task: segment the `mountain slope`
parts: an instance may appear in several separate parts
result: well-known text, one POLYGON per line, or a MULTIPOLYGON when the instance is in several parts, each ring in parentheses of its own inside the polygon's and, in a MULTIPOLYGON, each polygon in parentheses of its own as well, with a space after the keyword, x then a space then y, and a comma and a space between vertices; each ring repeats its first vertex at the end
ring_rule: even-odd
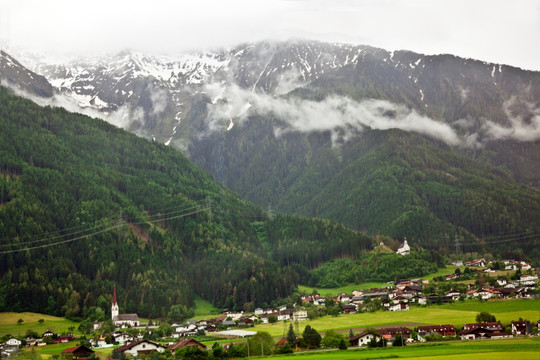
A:
POLYGON ((18 62, 17 60, 2 50, 0 53, 0 81, 4 86, 9 85, 15 85, 21 90, 25 91, 30 94, 42 97, 51 97, 53 94, 53 88, 46 78, 31 71, 18 62))
POLYGON ((494 167, 455 152, 447 145, 399 130, 366 130, 338 147, 333 146, 331 133, 288 133, 276 138, 271 130, 280 123, 275 118, 259 116, 224 134, 217 133, 200 142, 194 141, 191 149, 192 159, 213 174, 228 187, 261 206, 271 205, 277 211, 331 219, 371 234, 381 233, 399 239, 406 237, 418 245, 447 252, 455 252, 454 239, 459 235, 462 251, 485 251, 489 248, 499 254, 507 250, 515 256, 525 257, 534 253, 537 236, 521 241, 505 242, 492 246, 491 242, 503 234, 540 233, 537 218, 540 208, 540 193, 537 189, 517 183, 510 172, 500 167, 494 167))
MULTIPOLYGON (((297 270, 279 266, 272 258, 274 245, 266 246, 256 230, 272 225, 258 207, 239 199, 190 162, 176 150, 135 136, 99 120, 68 112, 60 108, 42 108, 29 101, 12 95, 4 87, 0 90, 0 311, 38 311, 75 317, 84 316, 99 318, 108 312, 112 288, 116 283, 122 310, 150 317, 165 316, 172 305, 181 305, 186 316, 196 294, 217 305, 238 308, 267 305, 290 294, 298 280, 297 270)), ((329 254, 323 248, 314 263, 354 254, 371 247, 371 239, 341 227, 340 238, 351 238, 329 254)), ((331 223, 303 219, 300 224, 318 224, 323 231, 308 240, 322 243, 334 239, 323 229, 337 226, 331 223)))
POLYGON ((537 197, 540 181, 540 73, 448 55, 431 56, 405 51, 390 52, 370 47, 303 41, 246 43, 233 49, 169 59, 130 53, 119 54, 111 60, 109 68, 98 63, 64 65, 65 69, 42 66, 49 79, 65 79, 66 86, 57 86, 57 90, 66 93, 85 90, 122 94, 121 101, 109 96, 107 103, 129 106, 132 114, 143 108, 140 119, 128 126, 130 130, 178 148, 233 191, 263 207, 270 205, 282 212, 329 217, 371 233, 381 232, 398 237, 409 234, 425 245, 444 245, 458 234, 465 240, 482 244, 480 239, 506 232, 538 231, 532 216, 537 209, 537 197), (101 74, 123 73, 123 80, 99 83, 101 74), (441 204, 433 204, 439 192, 453 194, 441 204), (469 209, 471 205, 490 208, 489 216, 469 209), (389 192, 382 200, 375 199, 377 189, 389 192), (72 79, 85 81, 75 90, 72 79), (422 167, 436 163, 435 169, 422 167), (482 182, 484 174, 491 174, 482 182), (460 180, 447 182, 453 177, 460 180))

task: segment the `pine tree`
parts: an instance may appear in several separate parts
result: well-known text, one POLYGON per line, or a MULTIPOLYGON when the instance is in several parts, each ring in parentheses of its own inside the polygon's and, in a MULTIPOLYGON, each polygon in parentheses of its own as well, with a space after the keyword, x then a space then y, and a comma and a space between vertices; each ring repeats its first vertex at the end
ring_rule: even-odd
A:
POLYGON ((296 335, 293 328, 292 323, 291 322, 286 338, 288 343, 294 348, 296 344, 296 335))

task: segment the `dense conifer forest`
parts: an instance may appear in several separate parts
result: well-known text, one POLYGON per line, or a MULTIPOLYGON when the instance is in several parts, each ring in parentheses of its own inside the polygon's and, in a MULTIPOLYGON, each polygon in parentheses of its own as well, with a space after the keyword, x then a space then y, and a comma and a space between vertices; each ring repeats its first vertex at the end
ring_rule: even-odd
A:
POLYGON ((219 306, 240 309, 267 305, 292 293, 300 278, 300 273, 329 259, 357 254, 371 247, 371 239, 331 221, 280 216, 272 220, 259 208, 238 198, 189 161, 177 150, 139 138, 104 122, 58 108, 42 107, 0 89, 0 311, 35 311, 75 318, 88 316, 97 318, 109 309, 113 286, 116 286, 123 312, 135 312, 148 317, 165 316, 173 305, 179 305, 187 317, 197 295, 219 306))

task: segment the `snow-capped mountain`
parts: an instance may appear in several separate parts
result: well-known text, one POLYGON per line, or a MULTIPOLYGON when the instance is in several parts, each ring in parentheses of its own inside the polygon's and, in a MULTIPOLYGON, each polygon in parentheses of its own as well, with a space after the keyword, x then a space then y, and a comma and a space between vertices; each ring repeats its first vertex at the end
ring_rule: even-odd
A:
POLYGON ((37 57, 25 56, 24 62, 34 72, 45 76, 57 92, 75 101, 79 107, 101 111, 109 121, 146 137, 153 137, 158 141, 186 150, 194 133, 204 131, 199 123, 213 104, 222 112, 224 103, 230 104, 225 129, 231 130, 235 123, 233 119, 259 110, 245 96, 241 99, 234 99, 235 87, 247 92, 275 97, 293 94, 298 97, 321 100, 331 94, 355 99, 379 99, 402 105, 419 113, 449 125, 458 132, 475 137, 467 140, 471 144, 477 144, 477 137, 492 136, 491 132, 514 134, 514 120, 538 119, 540 111, 539 72, 523 71, 513 67, 444 55, 429 56, 406 51, 391 52, 367 46, 325 43, 314 41, 287 41, 243 44, 231 49, 224 49, 212 52, 184 54, 177 56, 160 56, 130 51, 96 59, 79 59, 64 63, 48 63, 37 57), (483 132, 471 132, 473 128, 483 128, 483 132))
POLYGON ((241 45, 229 50, 202 53, 186 54, 176 57, 152 55, 129 51, 98 59, 79 59, 64 63, 51 64, 36 57, 25 57, 27 66, 34 71, 45 76, 52 85, 57 93, 63 94, 77 102, 80 107, 97 109, 107 114, 123 108, 128 109, 132 117, 143 119, 127 129, 133 130, 138 129, 140 133, 155 136, 158 141, 169 143, 176 134, 175 128, 190 109, 191 99, 206 92, 206 86, 211 83, 234 84, 251 91, 275 94, 284 94, 321 77, 326 73, 354 63, 368 52, 380 52, 381 50, 363 46, 296 41, 283 42, 264 42, 241 45))
MULTIPOLYGON (((403 236, 389 227, 401 228, 401 222, 427 239, 434 234, 430 228, 416 228, 417 224, 442 223, 440 237, 466 228, 475 236, 486 233, 467 222, 472 218, 450 219, 454 204, 464 198, 463 209, 468 208, 468 187, 478 187, 485 172, 496 178, 507 178, 536 192, 540 185, 540 72, 526 71, 514 67, 445 55, 426 55, 405 51, 392 52, 371 47, 310 41, 246 43, 231 49, 166 57, 127 51, 95 60, 81 59, 64 63, 48 63, 37 57, 20 60, 36 73, 43 74, 54 87, 55 92, 77 102, 81 109, 93 111, 108 121, 138 134, 184 151, 190 159, 230 189, 260 206, 270 205, 279 211, 331 218, 361 229, 403 236), (419 171, 414 181, 430 181, 416 189, 405 188, 392 192, 402 181, 411 166, 419 171), (424 204, 426 188, 433 190, 433 204, 424 204), (385 215, 394 225, 379 221, 381 213, 385 215), (440 203, 441 194, 454 194, 440 203), (437 207, 439 203, 450 204, 450 209, 437 207), (470 174, 460 173, 465 167, 470 174)), ((509 225, 508 231, 517 231, 522 225, 509 225)), ((489 204, 493 199, 483 198, 477 203, 489 204)))
POLYGON ((18 61, 10 55, 3 51, 0 51, 0 83, 7 85, 12 85, 19 89, 19 90, 27 92, 29 94, 36 95, 42 97, 51 97, 53 94, 53 88, 46 78, 30 70, 24 66, 18 61))

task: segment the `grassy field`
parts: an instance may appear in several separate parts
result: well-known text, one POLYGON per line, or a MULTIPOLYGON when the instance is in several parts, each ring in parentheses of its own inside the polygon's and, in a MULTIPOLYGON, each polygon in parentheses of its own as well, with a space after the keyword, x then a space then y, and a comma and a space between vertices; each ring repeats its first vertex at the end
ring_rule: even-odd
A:
POLYGON ((446 267, 444 268, 439 268, 438 271, 432 274, 427 275, 421 278, 428 280, 433 280, 433 278, 438 276, 442 276, 454 273, 457 268, 459 268, 463 272, 465 268, 465 266, 446 265, 446 267))
MULTIPOLYGON (((267 358, 279 360, 293 359, 298 360, 327 360, 334 359, 338 360, 357 359, 385 359, 390 358, 407 359, 420 358, 424 359, 452 360, 489 358, 491 360, 506 359, 539 359, 540 349, 540 338, 536 337, 529 338, 519 338, 500 340, 468 341, 457 341, 440 343, 418 344, 409 345, 403 348, 394 348, 390 347, 377 349, 351 348, 346 351, 329 351, 299 352, 288 355, 275 355, 267 358)), ((75 342, 70 343, 49 345, 34 350, 44 359, 50 359, 53 355, 60 354, 65 348, 76 346, 75 342)), ((96 349, 97 354, 102 358, 108 357, 114 348, 96 349)), ((33 351, 27 348, 22 351, 27 355, 33 351)))
POLYGON ((195 313, 194 317, 190 318, 193 320, 199 320, 206 319, 210 317, 214 317, 218 315, 220 313, 220 309, 217 308, 212 304, 208 301, 204 300, 198 297, 195 301, 196 308, 195 309, 195 313))
POLYGON ((69 327, 74 326, 76 330, 79 324, 63 318, 48 315, 24 312, 26 313, 0 313, 0 337, 9 334, 16 337, 24 336, 29 329, 41 334, 47 330, 57 333, 67 332, 69 327), (22 319, 23 323, 20 325, 17 324, 18 319, 22 319), (38 323, 40 318, 44 320, 43 324, 38 323))
POLYGON ((323 296, 329 295, 334 296, 342 292, 349 294, 351 294, 353 290, 361 289, 380 288, 384 286, 388 286, 388 284, 381 282, 367 282, 369 283, 355 284, 350 284, 342 287, 334 288, 319 288, 302 285, 299 285, 298 288, 301 293, 304 292, 308 294, 312 293, 314 290, 323 296))
MULTIPOLYGON (((411 307, 410 311, 396 312, 382 312, 341 315, 337 317, 327 316, 313 320, 304 321, 300 323, 300 332, 308 324, 319 331, 338 330, 345 332, 352 328, 356 331, 368 327, 378 327, 386 325, 404 324, 410 326, 441 324, 453 324, 460 327, 467 322, 475 322, 476 315, 482 311, 487 311, 495 315, 497 319, 505 323, 521 318, 535 321, 539 319, 540 300, 534 299, 486 302, 468 301, 461 303, 457 302, 453 304, 437 305, 430 307, 411 307)), ((265 324, 254 326, 253 331, 267 331, 273 336, 282 336, 284 329, 283 322, 272 324, 265 324)))
MULTIPOLYGON (((381 282, 366 282, 368 283, 356 284, 349 284, 345 286, 336 288, 320 288, 312 287, 304 285, 299 285, 298 288, 300 292, 310 293, 314 290, 318 292, 323 296, 329 294, 333 296, 337 295, 338 293, 343 292, 350 294, 354 290, 361 289, 380 288, 388 285, 387 283, 381 282)), ((463 266, 448 265, 444 268, 441 268, 435 273, 424 276, 423 279, 432 281, 434 277, 447 275, 448 274, 454 273, 456 268, 460 268, 461 272, 466 268, 463 266)), ((474 279, 472 282, 474 283, 474 279)))
MULTIPOLYGON (((322 333, 331 329, 348 334, 350 328, 357 332, 367 327, 377 327, 400 324, 411 327, 426 324, 440 324, 451 323, 460 327, 466 322, 474 322, 478 311, 488 311, 505 323, 522 318, 534 321, 539 319, 540 299, 517 299, 515 300, 482 302, 468 301, 422 308, 412 307, 410 311, 398 312, 381 312, 323 317, 315 320, 299 322, 300 333, 308 324, 322 333)), ((482 358, 488 357, 492 360, 501 359, 540 359, 540 338, 522 338, 508 340, 460 342, 414 345, 408 346, 404 349, 392 348, 373 350, 351 350, 340 352, 336 351, 293 355, 294 359, 332 359, 385 358, 396 357, 402 359, 421 357, 425 359, 438 359, 442 360, 482 358)), ((58 332, 66 331, 69 326, 77 327, 77 323, 60 318, 40 314, 26 313, 1 313, 0 318, 0 334, 10 333, 15 336, 19 333, 24 334, 28 328, 40 333, 48 329, 58 332), (24 320, 23 325, 15 324, 20 317, 24 320), (41 327, 38 322, 42 317, 45 321, 41 327)), ((289 327, 289 323, 279 322, 275 324, 258 325, 248 330, 259 331, 266 331, 276 338, 280 338, 289 327)), ((49 358, 68 347, 75 346, 76 342, 51 345, 36 349, 43 358, 49 358)), ((198 311, 207 314, 215 310, 203 301, 198 311)), ((112 349, 97 349, 98 354, 103 358, 109 355, 112 349)), ((228 343, 230 340, 219 340, 220 343, 228 343)), ((215 342, 210 341, 205 345, 210 346, 215 342)), ((286 357, 272 357, 278 359, 286 357)))
POLYGON ((484 359, 496 360, 519 359, 539 359, 540 349, 540 338, 516 338, 518 339, 477 341, 471 342, 456 342, 410 345, 403 348, 357 349, 350 349, 346 351, 338 351, 311 353, 297 353, 293 355, 279 356, 273 356, 270 358, 278 360, 284 359, 307 360, 319 360, 334 359, 338 360, 359 359, 386 359, 390 358, 407 359, 413 359, 420 358, 424 360, 428 360, 432 359, 441 360, 484 359))

